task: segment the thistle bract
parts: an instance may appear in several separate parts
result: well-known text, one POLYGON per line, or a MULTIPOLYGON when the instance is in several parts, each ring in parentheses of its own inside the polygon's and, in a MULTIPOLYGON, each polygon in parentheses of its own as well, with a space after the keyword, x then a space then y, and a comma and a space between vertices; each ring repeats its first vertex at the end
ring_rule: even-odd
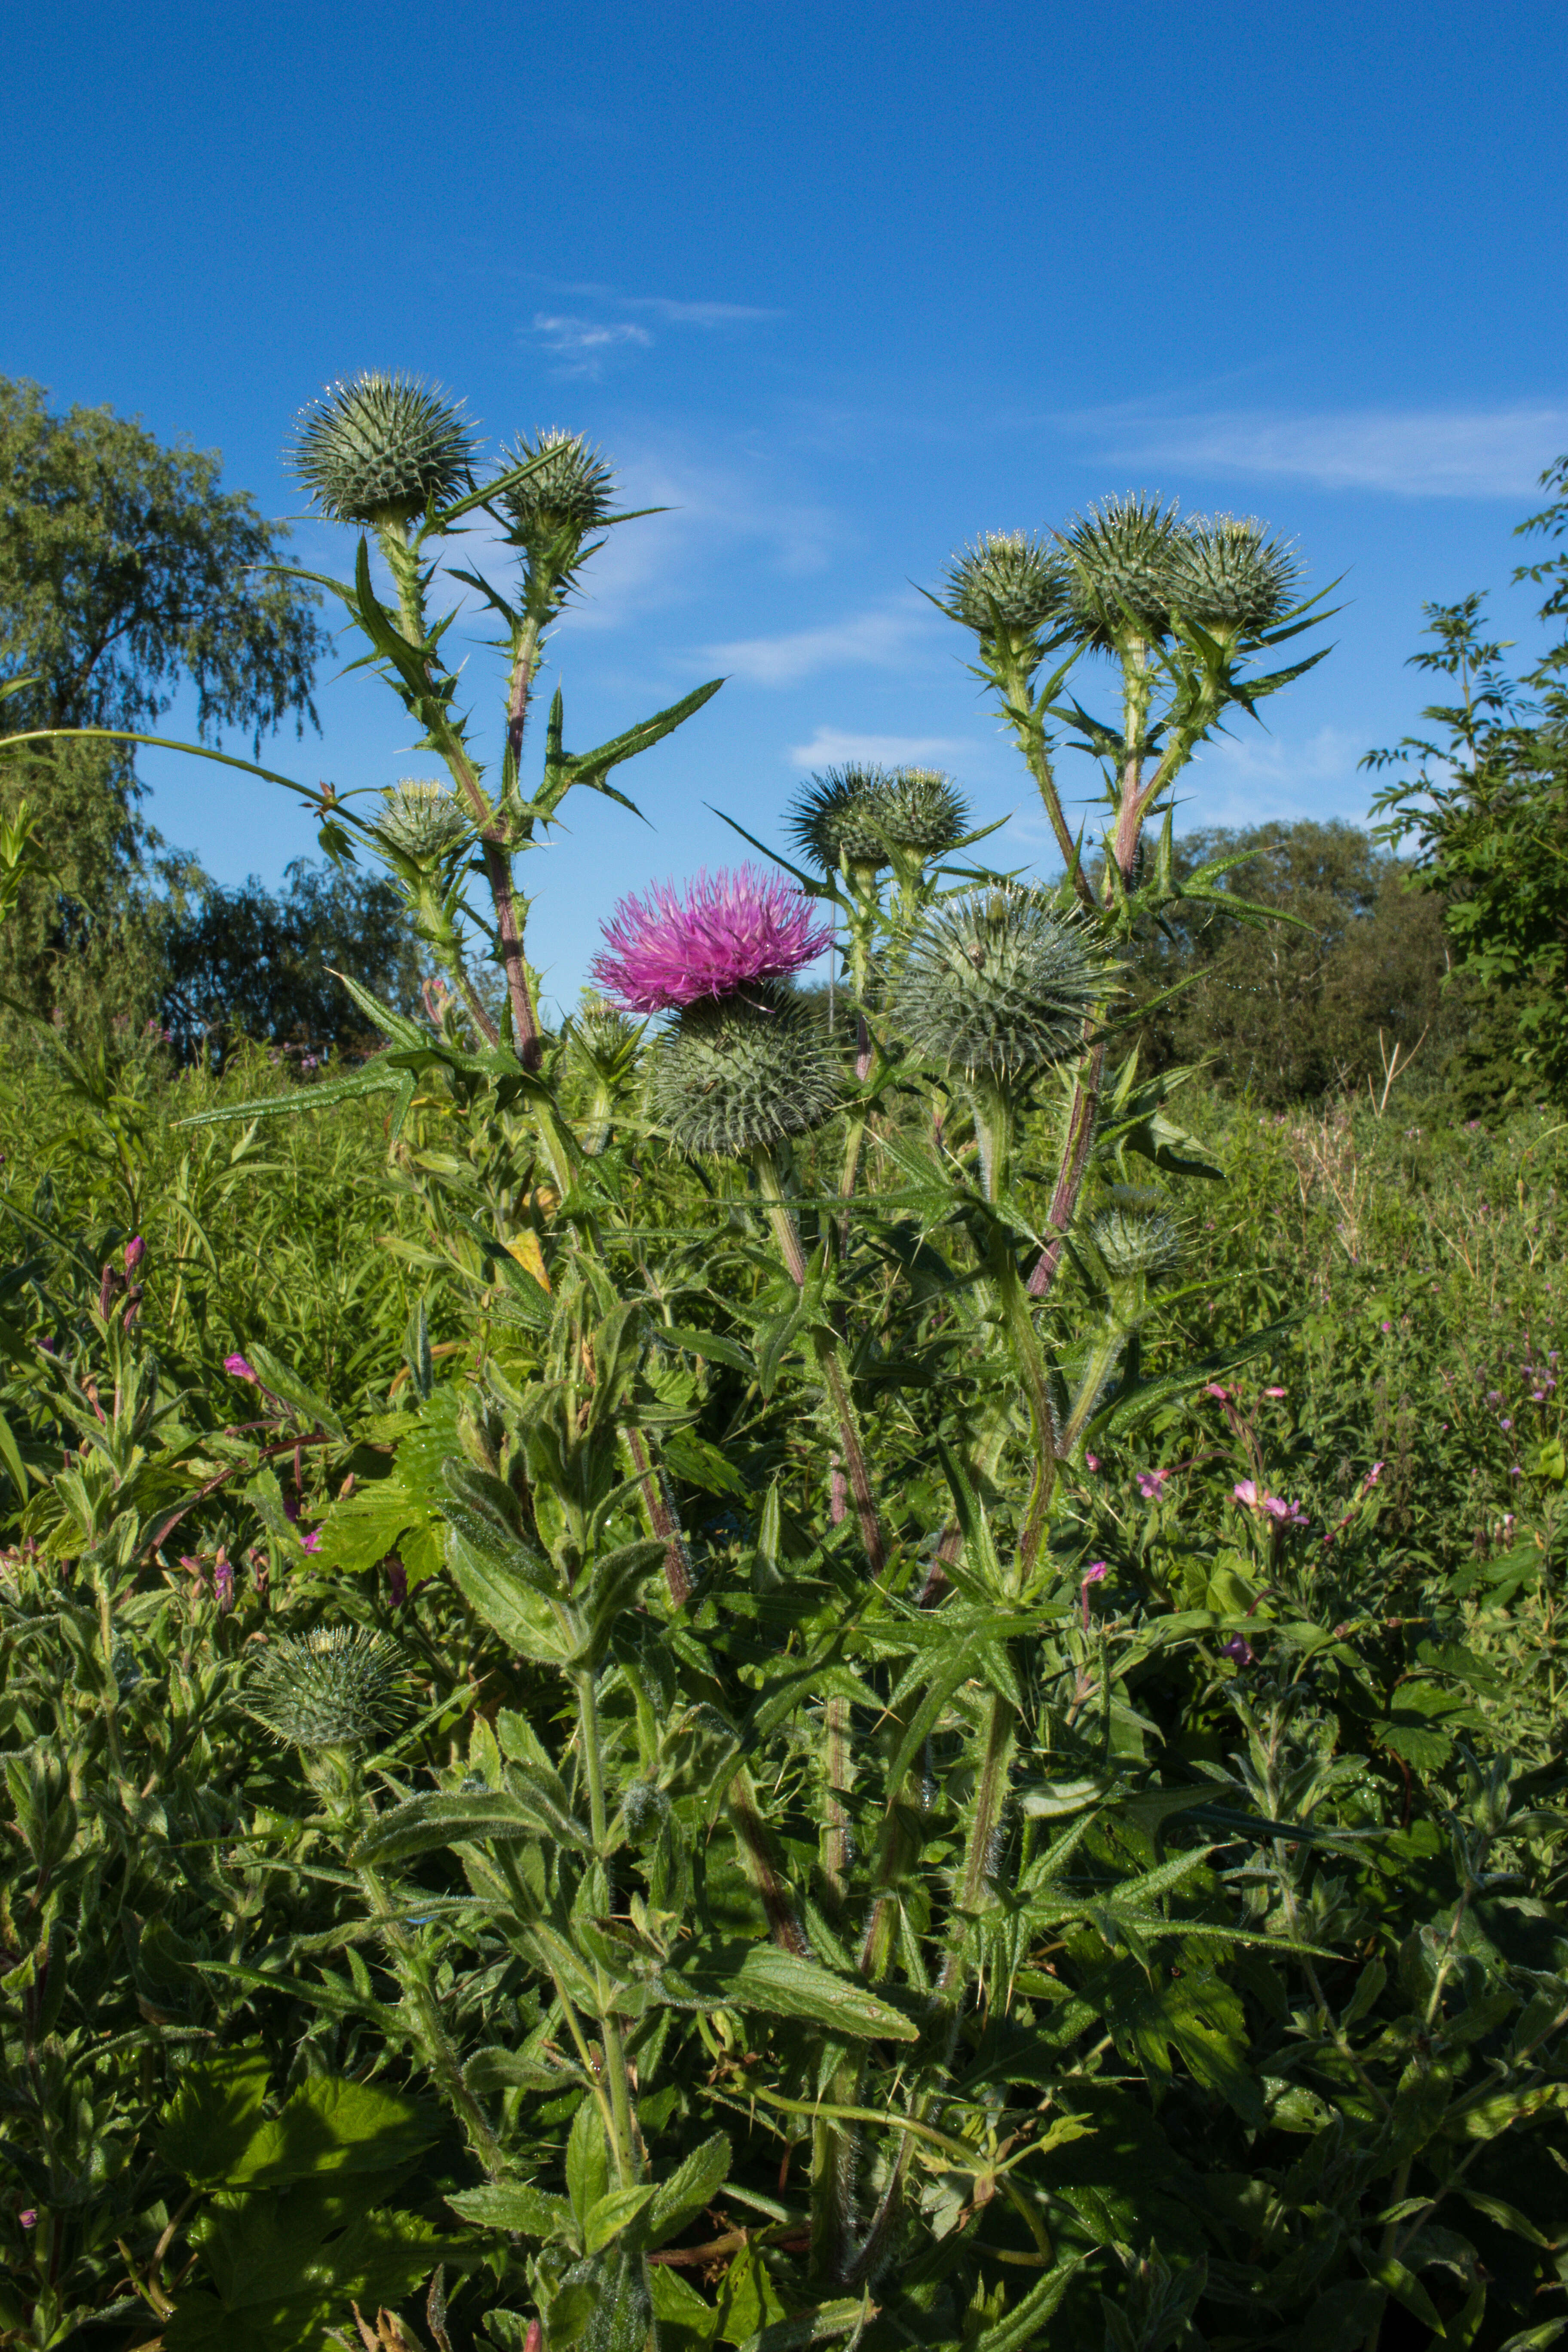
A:
POLYGON ((998 627, 1022 635, 1035 634, 1060 615, 1068 584, 1066 568, 1054 548, 1024 532, 987 533, 951 560, 944 582, 943 605, 950 614, 975 631, 983 639, 994 637, 998 627))
POLYGON ((605 949, 594 961, 592 974, 596 986, 628 1010, 644 1013, 679 1008, 797 971, 831 945, 831 927, 815 919, 808 899, 796 887, 748 867, 699 876, 681 896, 668 884, 652 886, 645 897, 627 896, 605 928, 605 949))
POLYGON ((1174 1219, 1160 1208, 1129 1204, 1114 1205, 1093 1218, 1089 1235, 1109 1276, 1124 1280, 1139 1276, 1156 1282, 1166 1279, 1178 1269, 1182 1254, 1181 1234, 1174 1219))
POLYGON ((1300 592, 1301 565, 1288 543, 1266 537, 1264 526, 1255 519, 1221 515, 1194 520, 1173 545, 1169 586, 1170 605, 1182 617, 1209 631, 1257 636, 1276 625, 1290 609, 1300 592))
POLYGON ((917 1051, 950 1074, 1006 1081, 1026 1076, 1079 1050, 1087 1015, 1108 984, 1109 970, 1083 930, 1033 891, 1007 884, 973 891, 931 913, 913 937, 893 995, 893 1023, 917 1051))
POLYGON ((383 812, 374 829, 388 845, 420 865, 433 863, 449 855, 470 836, 472 821, 455 794, 436 782, 404 780, 383 794, 383 812))
POLYGON ((936 771, 910 766, 893 770, 849 765, 815 775, 791 814, 789 824, 797 845, 825 873, 837 873, 842 861, 876 869, 889 865, 894 848, 925 857, 939 856, 961 838, 967 825, 968 811, 952 779, 936 771))
POLYGON ((381 527, 405 524, 448 497, 462 485, 474 453, 474 438, 468 423, 441 392, 410 377, 367 373, 350 384, 336 384, 305 418, 292 455, 295 474, 319 506, 335 520, 381 527))
POLYGON ((397 1654, 382 1634, 361 1628, 319 1628, 304 1638, 279 1637, 271 1641, 252 1676, 247 1696, 248 1711, 283 1743, 305 1749, 361 1747, 395 1720, 404 1703, 397 1654))
POLYGON ((1078 519, 1058 539, 1068 571, 1067 608, 1074 631, 1086 643, 1107 650, 1121 642, 1131 630, 1150 638, 1164 637, 1170 629, 1173 567, 1188 535, 1177 522, 1175 506, 1139 494, 1108 499, 1078 519))
POLYGON ((542 456, 545 461, 512 488, 502 492, 497 501, 510 521, 519 541, 531 551, 544 551, 567 535, 575 541, 605 520, 613 510, 615 482, 611 467, 584 436, 552 427, 538 432, 531 440, 521 436, 502 460, 508 469, 542 456))
POLYGON ((819 1125, 832 1110, 839 1087, 838 1067, 824 1028, 812 1005, 785 988, 766 985, 739 994, 694 1003, 686 1008, 661 1041, 654 1059, 651 1104, 654 1118, 689 1152, 739 1158, 819 1125))

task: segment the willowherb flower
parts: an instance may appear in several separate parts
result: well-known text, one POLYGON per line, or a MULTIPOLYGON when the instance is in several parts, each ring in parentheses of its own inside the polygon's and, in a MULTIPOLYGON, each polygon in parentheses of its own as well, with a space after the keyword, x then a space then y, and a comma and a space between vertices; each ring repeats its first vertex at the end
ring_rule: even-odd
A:
POLYGON ((134 1276, 146 1254, 146 1245, 143 1238, 138 1234, 128 1241, 123 1253, 123 1264, 126 1276, 134 1276))
POLYGON ((538 457, 544 460, 520 482, 499 494, 496 501, 510 522, 516 539, 531 554, 574 557, 583 536, 608 520, 614 509, 615 478, 610 465, 584 437, 552 426, 538 431, 531 440, 522 436, 502 457, 503 469, 510 470, 538 457))
POLYGON ((1077 519, 1057 538, 1069 579, 1065 603, 1074 633, 1084 644, 1109 650, 1132 633, 1151 639, 1164 637, 1170 631, 1173 569, 1175 553, 1184 536, 1173 505, 1140 493, 1106 499, 1077 519))
POLYGON ((233 1377, 253 1382, 258 1382, 258 1377, 254 1369, 241 1354, 234 1353, 225 1358, 224 1370, 233 1377))
POLYGON ((937 771, 915 767, 893 769, 851 764, 814 774, 791 813, 788 823, 797 846, 826 874, 837 874, 842 861, 874 870, 888 866, 893 848, 924 857, 939 856, 963 836, 969 812, 952 780, 937 771))
POLYGON ((1145 1499, 1157 1500, 1162 1498, 1165 1483, 1174 1474, 1171 1468, 1158 1468, 1135 1474, 1135 1484, 1141 1496, 1145 1499))
POLYGON ((1222 1645, 1220 1654, 1232 1660, 1239 1666, 1245 1667, 1256 1663, 1256 1653, 1245 1637, 1238 1633, 1222 1645))
POLYGON ((1255 519, 1222 515, 1191 520, 1172 545, 1168 585, 1169 606, 1178 616, 1212 633, 1245 638, 1258 637, 1283 619, 1298 598, 1302 573, 1299 560, 1288 543, 1266 537, 1264 526, 1255 519))
POLYGON ((704 998, 687 1006, 658 1044, 652 1064, 651 1108, 655 1118, 688 1151, 740 1159, 820 1124, 831 1113, 840 1087, 839 1067, 825 1028, 812 1004, 786 989, 763 983, 741 994, 704 998))
POLYGON ((831 944, 831 927, 814 919, 809 902, 798 888, 748 867, 699 876, 681 897, 670 884, 651 886, 646 897, 627 896, 603 929, 606 946, 595 960, 591 971, 596 985, 627 1009, 643 1013, 679 1009, 709 999, 726 998, 754 983, 792 974, 812 961, 831 944))
POLYGON ((383 809, 374 829, 387 845, 419 866, 431 866, 448 856, 468 840, 473 831, 472 818, 455 793, 436 781, 404 779, 382 794, 383 809))
POLYGON ((391 1725, 405 1703, 397 1652, 384 1635, 362 1628, 319 1628, 301 1639, 279 1636, 270 1642, 248 1681, 247 1711, 284 1743, 306 1749, 361 1746, 391 1725))
POLYGON ((969 892, 930 913, 912 938, 892 999, 893 1023, 914 1048, 950 1075, 1006 1082, 1026 1076, 1079 1050, 1086 1017, 1110 983, 1110 970, 1084 930, 1032 890, 1006 883, 969 892))
POLYGON ((1036 635, 1061 614, 1068 593, 1068 573, 1060 555, 1048 542, 1019 531, 987 533, 950 560, 940 601, 950 615, 973 629, 983 640, 994 639, 999 630, 1023 638, 1036 635))
POLYGON ((466 479, 475 446, 472 430, 458 405, 415 377, 367 372, 349 384, 338 383, 305 415, 291 457, 296 476, 323 511, 337 521, 381 527, 405 525, 453 494, 466 479))

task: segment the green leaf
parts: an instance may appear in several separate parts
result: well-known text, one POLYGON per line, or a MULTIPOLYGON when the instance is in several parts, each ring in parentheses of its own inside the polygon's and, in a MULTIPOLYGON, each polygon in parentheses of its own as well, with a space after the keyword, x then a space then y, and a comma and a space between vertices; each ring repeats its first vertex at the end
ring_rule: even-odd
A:
POLYGON ((767 1943, 750 1947, 739 1969, 727 1972, 691 1969, 688 1979, 704 2006, 729 2006, 803 2020, 827 2028, 839 2036, 862 2040, 885 2038, 906 2042, 919 2040, 919 2030, 902 2012, 867 1991, 858 1979, 839 1977, 816 1962, 767 1943))
POLYGON ((591 1842, 584 1827, 525 1787, 521 1790, 445 1791, 418 1795, 397 1805, 361 1838, 351 1857, 355 1865, 383 1866, 443 1847, 493 1840, 504 1843, 542 1836, 585 1852, 591 1850, 591 1842))
POLYGON ((1057 2311, 1079 2267, 1080 2259, 1076 2257, 1063 2263, 1041 2278, 1011 2310, 976 2337, 967 2352, 1025 2352, 1041 2341, 1037 2331, 1057 2311))
POLYGON ((728 2176, 731 2158, 731 2142, 725 2134, 715 2134, 689 2154, 676 2172, 658 2187, 650 2206, 646 2234, 646 2244, 653 2249, 665 2244, 710 2203, 728 2176))
POLYGON ((571 2237, 573 2221, 569 2200, 521 2183, 503 2181, 447 2196, 445 2201, 461 2219, 483 2227, 543 2241, 571 2237))
POLYGON ((596 2200, 584 2219, 584 2249, 587 2256, 598 2252, 615 2238, 648 2205, 656 2192, 652 2186, 637 2185, 610 2190, 596 2200))
POLYGON ((752 1357, 735 1341, 711 1332, 689 1328, 682 1326, 652 1324, 647 1336, 657 1342, 729 1366, 750 1375, 754 1370, 752 1357))
POLYGON ((254 2043, 190 2063, 184 2072, 177 2093, 166 2109, 157 2145, 160 2157, 169 2167, 197 2187, 214 2187, 230 2180, 263 2115, 270 2065, 264 2047, 254 2043))

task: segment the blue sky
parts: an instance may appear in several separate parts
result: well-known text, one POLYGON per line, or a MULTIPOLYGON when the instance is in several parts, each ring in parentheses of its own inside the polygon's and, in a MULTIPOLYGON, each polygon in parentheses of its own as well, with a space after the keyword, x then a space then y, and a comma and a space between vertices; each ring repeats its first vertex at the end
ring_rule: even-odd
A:
MULTIPOLYGON (((1537 473, 1568 441, 1568 74, 1561 8, 1524 0, 1490 12, 1424 5, 998 6, 990 0, 637 5, 473 0, 466 6, 63 4, 12 23, 7 279, 2 368, 224 452, 227 479, 280 515, 300 507, 280 457, 295 414, 327 381, 366 366, 415 369, 462 394, 494 440, 544 423, 584 429, 617 461, 628 503, 671 509, 616 534, 552 649, 574 748, 586 748, 713 674, 731 681, 691 726, 624 775, 655 830, 594 801, 534 868, 533 952, 569 993, 619 891, 731 854, 714 803, 767 836, 805 772, 858 751, 950 767, 984 818, 1020 812, 1001 841, 1010 860, 1044 853, 1043 825, 963 667, 964 642, 918 594, 977 530, 1048 525, 1102 493, 1138 486, 1266 519, 1298 541, 1317 583, 1344 572, 1332 658, 1193 774, 1189 823, 1363 813, 1359 753, 1404 731, 1423 696, 1407 669, 1423 603, 1492 584, 1504 633, 1531 642, 1529 598, 1505 587, 1537 473)), ((220 771, 149 755, 153 821, 222 878, 276 877, 314 838, 286 796, 220 771)), ((350 789, 432 770, 368 679, 324 677, 321 738, 275 743, 271 762, 350 789)), ((300 560, 346 570, 346 536, 304 522, 300 560)), ((482 714, 494 665, 479 642, 468 667, 482 714)))

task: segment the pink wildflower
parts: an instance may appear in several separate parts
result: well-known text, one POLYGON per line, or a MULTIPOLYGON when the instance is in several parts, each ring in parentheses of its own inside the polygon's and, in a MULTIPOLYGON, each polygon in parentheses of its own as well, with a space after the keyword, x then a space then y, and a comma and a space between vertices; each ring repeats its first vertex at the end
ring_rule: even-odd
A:
POLYGON ((1085 1453, 1085 1464, 1090 1473, 1097 1474, 1101 1466, 1100 1458, 1090 1453, 1085 1453))
POLYGON ((645 898, 630 895, 620 902, 604 932, 606 944, 591 967, 595 984, 629 1009, 645 1013, 679 1008, 707 998, 722 998, 751 983, 793 973, 812 961, 832 943, 831 925, 815 920, 808 900, 795 887, 749 867, 699 876, 681 897, 670 884, 651 885, 645 898))
POLYGON ((225 1359, 224 1368, 232 1377, 255 1382, 258 1376, 244 1356, 235 1352, 225 1359))
POLYGON ((138 1235, 132 1238, 125 1247, 123 1255, 126 1276, 134 1276, 146 1254, 146 1245, 142 1237, 138 1235))
POLYGON ((301 1549, 307 1553, 313 1553, 318 1550, 321 1540, 321 1529, 318 1528, 311 1529, 301 1540, 301 1549))
POLYGON ((1379 1484, 1385 1464, 1381 1460, 1374 1463, 1363 1482, 1363 1492, 1368 1491, 1379 1484))
POLYGON ((1285 1388, 1279 1386, 1270 1386, 1264 1389, 1263 1393, 1266 1397, 1277 1400, 1285 1398, 1288 1392, 1285 1388))
POLYGON ((19 2224, 25 2230, 30 2230, 37 2225, 37 2209, 25 2209, 18 2216, 19 2224))
POLYGON ((1089 1586, 1104 1580, 1109 1571, 1109 1564, 1102 1559, 1090 1564, 1080 1582, 1080 1600, 1083 1629, 1087 1632, 1089 1622, 1089 1586))
POLYGON ((1257 1508, 1260 1500, 1256 1482, 1251 1479, 1245 1479, 1236 1484, 1233 1489, 1234 1497, 1247 1507, 1257 1508))
POLYGON ((1136 1474, 1135 1483, 1141 1495, 1146 1499, 1158 1500, 1162 1497, 1164 1484, 1173 1473, 1171 1468, 1159 1468, 1150 1471, 1142 1471, 1136 1474))
POLYGON ((1238 1666, 1244 1667, 1255 1663, 1256 1653, 1243 1635, 1237 1633, 1221 1647, 1221 1654, 1235 1661, 1238 1666))
POLYGON ((1217 1383, 1208 1383, 1205 1391, 1205 1394, 1221 1402, 1228 1401, 1228 1391, 1217 1383))

